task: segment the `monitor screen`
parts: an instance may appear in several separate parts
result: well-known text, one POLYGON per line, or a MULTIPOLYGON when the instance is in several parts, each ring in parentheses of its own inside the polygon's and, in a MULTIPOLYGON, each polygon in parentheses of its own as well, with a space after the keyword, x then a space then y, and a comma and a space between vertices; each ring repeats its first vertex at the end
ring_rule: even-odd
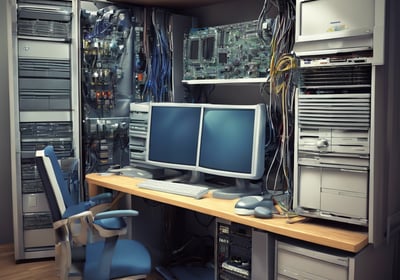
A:
POLYGON ((201 116, 201 105, 182 103, 151 103, 149 113, 149 122, 147 148, 147 162, 158 166, 188 170, 193 170, 196 168, 199 131, 201 116))
POLYGON ((263 176, 264 168, 265 128, 265 106, 261 105, 216 105, 206 104, 204 108, 201 131, 201 137, 199 157, 198 170, 210 174, 246 179, 258 179, 263 176))

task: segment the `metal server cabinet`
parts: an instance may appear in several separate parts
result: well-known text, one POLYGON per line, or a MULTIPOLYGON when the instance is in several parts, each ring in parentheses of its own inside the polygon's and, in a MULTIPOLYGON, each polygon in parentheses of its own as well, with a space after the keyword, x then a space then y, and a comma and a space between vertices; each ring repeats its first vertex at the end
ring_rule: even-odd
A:
POLYGON ((383 182, 386 174, 384 170, 386 145, 381 137, 388 119, 384 111, 384 96, 388 94, 385 89, 387 65, 384 42, 386 10, 387 0, 355 0, 353 6, 349 7, 347 1, 296 0, 296 34, 294 51, 299 58, 302 79, 299 85, 296 104, 294 163, 294 191, 293 206, 303 215, 361 225, 367 227, 369 243, 376 245, 384 241, 386 233, 386 218, 385 200, 387 185, 383 182), (356 17, 354 11, 361 7, 363 11, 356 17))
MULTIPOLYGON (((76 34, 76 25, 73 21, 73 15, 76 8, 76 1, 19 0, 10 2, 8 6, 12 30, 12 48, 9 52, 10 62, 9 68, 10 76, 10 100, 12 179, 13 213, 15 258, 17 262, 21 260, 54 256, 54 234, 48 205, 40 177, 37 170, 34 157, 36 150, 41 149, 50 144, 54 146, 57 155, 60 159, 77 157, 79 151, 77 122, 78 116, 76 110, 78 102, 76 77, 77 57, 75 42, 76 34)), ((66 172, 66 180, 70 177, 66 172)), ((79 188, 74 191, 79 192, 79 188)))

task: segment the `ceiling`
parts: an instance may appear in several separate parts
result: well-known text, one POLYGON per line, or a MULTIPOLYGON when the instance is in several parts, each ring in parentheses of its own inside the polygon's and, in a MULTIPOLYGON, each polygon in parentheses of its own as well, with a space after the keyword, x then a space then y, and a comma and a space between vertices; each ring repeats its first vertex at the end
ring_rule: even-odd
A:
POLYGON ((154 6, 170 8, 192 8, 204 6, 221 2, 228 1, 226 0, 113 0, 113 2, 121 2, 139 5, 154 6))

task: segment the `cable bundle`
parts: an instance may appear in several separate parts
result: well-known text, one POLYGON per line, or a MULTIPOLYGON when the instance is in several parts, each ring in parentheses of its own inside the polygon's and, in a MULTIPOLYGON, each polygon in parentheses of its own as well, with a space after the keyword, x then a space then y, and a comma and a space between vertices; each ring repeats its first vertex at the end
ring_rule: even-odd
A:
MULTIPOLYGON (((171 101, 170 99, 171 93, 172 53, 171 43, 169 31, 169 15, 164 11, 153 9, 151 16, 151 29, 153 32, 151 39, 148 34, 146 34, 149 29, 145 26, 146 33, 144 34, 145 46, 145 53, 147 62, 146 73, 147 78, 143 92, 143 96, 145 96, 145 100, 159 102, 171 101)), ((147 20, 145 20, 145 24, 148 25, 147 20)))
POLYGON ((292 176, 292 151, 291 147, 292 143, 294 117, 293 112, 294 93, 295 89, 293 81, 293 69, 296 67, 295 58, 291 53, 293 47, 294 37, 295 1, 269 0, 265 0, 263 9, 258 20, 262 23, 266 17, 268 11, 273 7, 278 10, 278 14, 274 21, 272 33, 271 48, 271 60, 268 79, 269 85, 263 85, 261 89, 263 95, 266 91, 269 96, 268 124, 270 137, 266 147, 266 158, 268 169, 265 180, 268 190, 269 178, 273 170, 275 171, 275 178, 273 182, 273 189, 287 190, 291 197, 293 177, 292 176), (282 186, 278 188, 278 179, 283 178, 282 186))

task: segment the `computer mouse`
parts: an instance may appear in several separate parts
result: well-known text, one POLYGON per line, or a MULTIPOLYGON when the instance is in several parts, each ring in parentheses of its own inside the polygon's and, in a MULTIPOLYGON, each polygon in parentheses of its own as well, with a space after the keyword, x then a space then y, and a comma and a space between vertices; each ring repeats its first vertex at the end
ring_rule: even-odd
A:
POLYGON ((262 200, 255 206, 261 206, 266 207, 272 209, 274 207, 274 203, 272 199, 273 198, 265 198, 264 196, 263 200, 262 200))
POLYGON ((239 215, 253 215, 254 213, 254 209, 258 204, 258 203, 264 199, 262 198, 264 197, 255 195, 253 196, 248 196, 242 197, 236 202, 235 207, 235 213, 239 215))
POLYGON ((271 208, 270 208, 263 206, 257 206, 254 210, 254 215, 257 219, 258 218, 268 219, 273 217, 271 208))

